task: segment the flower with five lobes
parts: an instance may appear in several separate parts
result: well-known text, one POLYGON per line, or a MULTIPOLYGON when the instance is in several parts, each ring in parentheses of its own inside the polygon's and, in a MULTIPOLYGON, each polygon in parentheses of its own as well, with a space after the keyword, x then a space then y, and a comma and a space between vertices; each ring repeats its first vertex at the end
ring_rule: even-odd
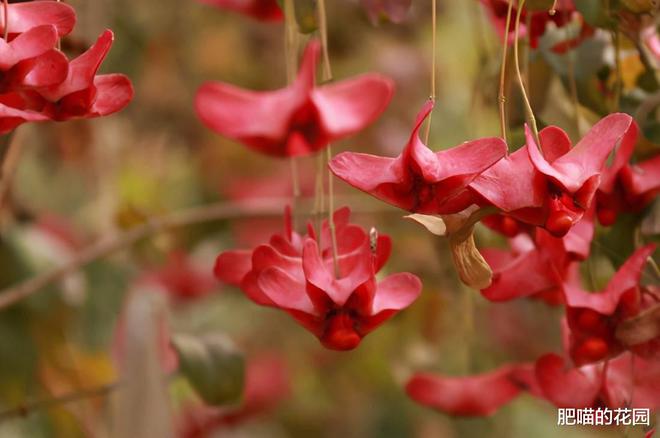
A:
POLYGON ((506 145, 501 138, 487 138, 470 141, 449 149, 436 152, 430 150, 419 137, 419 132, 424 121, 433 109, 434 103, 430 99, 424 105, 418 115, 411 135, 401 154, 395 158, 383 157, 361 153, 345 152, 337 155, 330 163, 330 168, 335 175, 353 186, 399 208, 417 213, 432 214, 451 214, 460 212, 473 204, 473 196, 467 191, 467 187, 476 177, 501 159, 506 154, 506 145))
POLYGON ((292 84, 280 90, 261 92, 242 89, 229 84, 218 82, 207 82, 197 91, 195 106, 198 116, 209 128, 226 137, 240 142, 254 150, 271 156, 284 157, 307 155, 325 148, 329 143, 359 132, 376 119, 387 107, 393 92, 393 81, 378 74, 366 74, 350 79, 315 87, 316 67, 320 52, 319 41, 311 41, 306 48, 298 76, 292 84))
POLYGON ((638 129, 631 115, 616 113, 601 119, 574 148, 566 133, 556 125, 548 127, 539 132, 540 147, 526 126, 527 145, 503 159, 480 175, 470 184, 470 188, 484 199, 479 205, 493 205, 519 221, 543 227, 556 237, 562 237, 578 222, 590 207, 601 180, 601 176, 607 158, 613 149, 621 142, 621 147, 636 142, 638 129))
POLYGON ((388 236, 368 235, 361 227, 349 223, 350 209, 343 208, 333 213, 336 230, 337 254, 336 267, 333 260, 332 237, 326 220, 318 236, 310 223, 306 236, 292 231, 290 215, 286 214, 286 233, 273 235, 269 244, 259 246, 252 251, 228 251, 220 254, 216 262, 215 273, 220 280, 240 287, 250 299, 261 305, 279 308, 290 314, 296 321, 315 335, 326 348, 337 350, 349 350, 358 346, 362 338, 399 311, 409 306, 421 293, 421 281, 410 273, 391 274, 379 282, 374 276, 387 261, 391 251, 391 242, 388 236))

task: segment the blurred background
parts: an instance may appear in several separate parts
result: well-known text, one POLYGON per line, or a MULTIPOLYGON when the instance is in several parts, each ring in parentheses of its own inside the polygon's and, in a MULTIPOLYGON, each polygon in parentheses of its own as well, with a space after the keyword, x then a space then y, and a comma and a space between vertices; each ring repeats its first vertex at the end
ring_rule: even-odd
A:
MULTIPOLYGON (((443 239, 433 239, 419 226, 402 219, 403 213, 337 182, 337 204, 354 206, 354 222, 392 236, 395 247, 385 272, 413 272, 425 282, 421 299, 365 339, 358 349, 348 352, 330 352, 284 313, 255 305, 234 288, 217 284, 211 275, 215 257, 221 250, 252 247, 282 229, 283 199, 291 195, 289 163, 261 156, 211 132, 200 123, 193 109, 193 95, 205 80, 219 80, 252 89, 276 89, 286 85, 283 25, 265 23, 191 0, 70 0, 79 15, 76 31, 63 45, 71 55, 90 45, 106 27, 115 31, 115 43, 101 71, 126 73, 137 90, 133 102, 121 113, 101 119, 23 126, 24 147, 10 197, 0 216, 0 286, 4 288, 65 262, 93 242, 143 223, 149 217, 211 203, 241 203, 248 199, 276 199, 256 213, 168 229, 107 257, 100 258, 0 314, 0 411, 96 387, 102 391, 67 404, 48 405, 0 418, 0 437, 64 437, 111 436, 117 422, 132 421, 125 407, 144 408, 142 419, 152 436, 289 437, 557 437, 556 408, 525 394, 488 419, 457 419, 417 405, 407 398, 401 386, 412 371, 429 370, 460 376, 490 370, 504 363, 531 361, 546 351, 559 351, 559 310, 531 300, 493 305, 459 283, 443 239), (159 341, 166 324, 170 332, 202 337, 212 333, 229 337, 244 356, 253 407, 218 419, 208 436, 194 433, 208 413, 186 379, 174 374, 163 386, 150 377, 158 351, 133 345, 125 333, 159 341), (163 289, 156 314, 130 302, 136 290, 155 287, 146 279, 158 278, 163 289), (111 385, 121 375, 136 388, 117 401, 111 385), (118 357, 135 366, 122 374, 118 357)), ((396 80, 396 93, 385 114, 365 131, 332 147, 334 152, 350 150, 396 156, 406 143, 415 116, 430 93, 431 49, 431 1, 415 1, 403 23, 372 23, 357 0, 327 0, 330 56, 337 80, 365 72, 380 72, 396 80)), ((437 52, 437 102, 432 121, 430 147, 436 150, 478 137, 499 135, 497 96, 501 43, 478 1, 439 1, 437 52)), ((553 64, 540 55, 532 58, 531 95, 544 123, 560 124, 577 140, 567 92, 553 64)), ((513 85, 508 84, 512 146, 519 146, 522 117, 513 85)), ((561 428, 563 437, 622 436, 621 430, 561 428)), ((304 194, 312 195, 315 163, 313 158, 299 160, 304 194)), ((478 229, 479 246, 502 246, 503 240, 482 228, 478 229)), ((615 262, 596 256, 598 278, 606 282, 615 262)))

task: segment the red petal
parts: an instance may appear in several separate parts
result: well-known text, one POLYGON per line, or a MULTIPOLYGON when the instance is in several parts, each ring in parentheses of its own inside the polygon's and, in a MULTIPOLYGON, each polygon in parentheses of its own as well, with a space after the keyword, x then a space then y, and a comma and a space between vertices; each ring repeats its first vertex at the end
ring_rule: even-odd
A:
POLYGON ((623 183, 626 190, 633 199, 647 195, 652 195, 660 189, 660 155, 640 163, 625 167, 621 174, 623 183))
POLYGON ((114 36, 111 30, 107 30, 101 34, 94 45, 84 53, 69 63, 69 72, 66 80, 56 86, 40 90, 41 95, 52 102, 56 102, 66 96, 83 90, 90 89, 94 84, 94 78, 103 60, 112 46, 114 36))
POLYGON ((58 84, 65 80, 67 76, 69 68, 68 60, 64 54, 58 50, 52 49, 41 55, 21 62, 12 69, 10 81, 18 87, 22 87, 37 88, 53 86, 58 84))
POLYGON ((506 366, 494 371, 479 375, 467 377, 452 377, 422 373, 414 375, 406 385, 406 392, 414 401, 452 415, 473 416, 491 415, 496 412, 499 408, 518 396, 522 388, 511 375, 516 370, 516 366, 506 366))
POLYGON ((90 115, 97 116, 105 116, 119 111, 126 107, 133 97, 134 93, 133 87, 129 78, 122 74, 109 74, 107 75, 99 75, 94 78, 94 85, 96 88, 96 98, 90 110, 90 115))
POLYGON ((265 295, 272 300, 275 305, 283 309, 296 310, 309 314, 315 314, 314 306, 306 292, 304 283, 293 277, 286 272, 278 268, 271 267, 265 270, 259 275, 258 284, 265 295))
POLYGON ((589 407, 593 405, 601 389, 601 370, 599 366, 591 365, 575 368, 565 368, 564 360, 556 354, 547 354, 536 361, 536 378, 544 397, 559 407, 571 407, 580 408, 589 407))
MULTIPOLYGON (((64 3, 49 1, 32 1, 34 2, 11 4, 9 6, 9 34, 24 33, 37 26, 44 25, 54 25, 59 35, 62 36, 69 34, 73 28, 76 20, 75 11, 72 7, 64 3)), ((4 14, 0 14, 0 32, 4 32, 5 28, 4 23, 4 14)))
POLYGON ((621 113, 616 113, 605 117, 594 126, 577 145, 567 153, 550 163, 542 156, 530 130, 526 126, 526 137, 530 158, 537 170, 559 182, 570 193, 576 193, 590 177, 600 174, 609 154, 624 136, 635 136, 637 129, 631 116, 621 113))
POLYGON ((388 276, 378 283, 376 293, 373 299, 372 310, 372 314, 376 314, 383 311, 390 310, 400 310, 409 306, 419 297, 422 287, 422 283, 418 277, 409 273, 399 273, 388 276))
POLYGON ((240 286, 242 281, 246 274, 250 271, 252 266, 251 255, 251 251, 243 250, 238 250, 234 251, 227 251, 222 253, 217 257, 214 268, 214 275, 221 281, 236 286, 240 286))
POLYGON ((6 71, 21 61, 38 56, 55 47, 58 38, 56 28, 51 25, 45 25, 32 28, 26 32, 19 35, 8 43, 4 39, 0 39, 0 70, 6 71))
POLYGON ((362 130, 377 119, 386 108, 392 97, 394 85, 391 79, 375 74, 367 74, 358 77, 334 83, 317 88, 312 91, 311 98, 319 113, 321 122, 328 135, 328 139, 332 141, 346 137, 362 130))
POLYGON ((623 294, 628 291, 638 286, 643 269, 648 257, 656 250, 656 244, 650 244, 639 249, 632 254, 614 275, 608 284, 605 290, 599 293, 592 293, 584 291, 575 285, 569 284, 564 284, 564 292, 567 305, 571 307, 589 308, 601 314, 610 315, 615 311, 623 294))

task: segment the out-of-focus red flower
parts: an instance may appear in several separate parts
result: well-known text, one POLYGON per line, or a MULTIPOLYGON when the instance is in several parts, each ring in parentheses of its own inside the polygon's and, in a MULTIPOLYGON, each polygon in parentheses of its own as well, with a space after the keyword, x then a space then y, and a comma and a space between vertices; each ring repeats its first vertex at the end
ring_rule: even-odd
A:
MULTIPOLYGON (((538 48, 540 38, 543 36, 549 23, 553 23, 558 27, 567 26, 576 16, 581 20, 579 36, 555 45, 551 50, 561 53, 576 46, 589 36, 593 35, 594 30, 584 21, 577 11, 572 0, 560 0, 556 3, 554 15, 548 11, 531 11, 530 27, 527 26, 527 18, 530 13, 525 7, 521 13, 521 19, 519 31, 520 38, 529 37, 530 46, 534 49, 538 48)), ((498 33, 502 39, 506 33, 508 44, 513 44, 515 40, 515 20, 517 9, 515 2, 513 8, 509 28, 506 30, 506 21, 509 4, 508 0, 480 0, 485 8, 492 23, 498 33)))
MULTIPOLYGON (((76 20, 75 10, 70 6, 64 3, 49 1, 33 1, 31 2, 8 4, 8 28, 10 39, 17 34, 27 32, 33 28, 44 25, 52 25, 56 27, 57 32, 60 37, 67 35, 71 32, 75 24, 76 20)), ((4 33, 5 29, 5 21, 4 14, 0 15, 0 32, 4 33)))
POLYGON ((389 237, 381 236, 372 240, 361 227, 349 223, 350 209, 344 208, 335 212, 337 251, 337 272, 335 272, 329 227, 325 221, 318 238, 314 229, 309 224, 307 235, 302 236, 292 230, 288 219, 285 234, 275 234, 268 245, 261 245, 251 252, 226 252, 219 255, 215 269, 216 276, 227 283, 239 285, 249 298, 259 304, 279 308, 288 312, 296 321, 316 335, 325 347, 338 350, 348 350, 357 347, 362 338, 400 310, 410 305, 421 293, 421 283, 417 277, 408 273, 392 274, 377 283, 375 275, 383 266, 390 254, 391 244, 389 237))
POLYGON ((540 132, 541 152, 528 127, 526 127, 527 145, 500 161, 474 180, 469 186, 485 200, 485 204, 491 204, 518 220, 545 228, 556 237, 562 237, 579 221, 590 206, 601 179, 601 173, 607 157, 618 143, 634 143, 638 129, 632 118, 628 114, 617 113, 605 117, 594 126, 577 145, 573 147, 566 133, 558 127, 548 127, 540 132))
POLYGON ((405 19, 411 6, 412 0, 361 0, 361 4, 366 11, 369 18, 372 23, 376 24, 380 19, 384 17, 395 23, 400 23, 405 19))
POLYGON ((237 407, 228 407, 216 408, 197 404, 186 406, 178 423, 178 438, 205 438, 220 429, 238 425, 255 417, 273 410, 283 400, 288 397, 291 390, 290 385, 290 376, 288 367, 283 358, 272 353, 262 353, 248 360, 246 368, 246 379, 244 393, 241 404, 237 407))
POLYGON ((377 74, 365 74, 355 78, 315 87, 316 66, 320 50, 319 41, 312 41, 307 45, 298 76, 291 86, 274 91, 260 92, 242 89, 229 84, 218 82, 208 82, 199 89, 196 96, 195 105, 198 116, 209 128, 226 137, 240 142, 257 151, 271 156, 284 157, 306 155, 325 148, 329 143, 359 132, 372 122, 384 111, 392 96, 393 84, 391 80, 377 74))
POLYGON ((175 251, 169 254, 167 261, 163 266, 146 272, 139 281, 142 284, 150 284, 166 293, 169 297, 179 302, 193 301, 209 294, 215 287, 216 283, 209 269, 203 266, 196 264, 188 255, 181 251, 175 251))
POLYGON ((575 284, 564 284, 563 291, 565 296, 567 320, 570 328, 569 343, 569 353, 576 365, 580 365, 605 359, 620 353, 624 349, 615 336, 616 327, 622 321, 639 313, 641 309, 641 300, 639 284, 642 272, 648 258, 657 249, 653 243, 637 250, 621 267, 611 279, 604 291, 596 293, 591 293, 583 290, 575 284))
POLYGON ((424 373, 415 374, 407 383, 405 388, 409 397, 419 403, 452 415, 467 416, 484 416, 493 414, 501 407, 519 395, 526 387, 526 382, 519 377, 525 373, 531 373, 532 365, 519 364, 521 365, 507 365, 490 372, 473 376, 459 377, 453 377, 436 374, 424 373))
POLYGON ((279 6, 277 0, 197 0, 203 3, 223 9, 230 10, 256 19, 261 21, 272 22, 282 21, 284 17, 282 11, 279 6))
POLYGON ((419 131, 424 121, 433 109, 434 103, 430 100, 425 103, 417 117, 413 131, 400 156, 392 158, 349 152, 339 154, 330 162, 330 167, 334 174, 351 185, 395 206, 409 211, 430 214, 450 214, 462 211, 472 203, 472 196, 465 190, 472 180, 503 157, 506 152, 506 144, 500 138, 487 138, 470 141, 449 149, 433 153, 419 138, 419 131))

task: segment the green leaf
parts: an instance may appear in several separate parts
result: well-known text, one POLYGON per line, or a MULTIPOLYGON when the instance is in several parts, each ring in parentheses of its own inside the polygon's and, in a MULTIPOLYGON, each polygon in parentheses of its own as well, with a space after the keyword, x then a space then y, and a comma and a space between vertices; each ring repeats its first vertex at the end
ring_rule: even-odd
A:
POLYGON ((179 356, 180 370, 200 397, 208 404, 216 406, 234 403, 240 399, 243 390, 245 377, 245 366, 243 356, 235 350, 232 344, 225 336, 216 334, 199 338, 185 335, 175 335, 172 342, 179 356))

